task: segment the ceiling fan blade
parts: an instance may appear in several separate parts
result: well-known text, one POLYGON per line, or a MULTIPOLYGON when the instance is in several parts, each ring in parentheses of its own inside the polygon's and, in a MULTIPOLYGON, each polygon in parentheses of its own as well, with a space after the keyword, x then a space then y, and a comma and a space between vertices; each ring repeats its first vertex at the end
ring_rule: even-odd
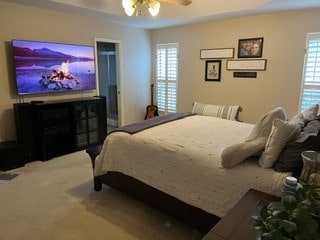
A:
POLYGON ((185 6, 187 6, 191 4, 192 2, 192 0, 160 0, 158 1, 169 3, 179 4, 185 6))

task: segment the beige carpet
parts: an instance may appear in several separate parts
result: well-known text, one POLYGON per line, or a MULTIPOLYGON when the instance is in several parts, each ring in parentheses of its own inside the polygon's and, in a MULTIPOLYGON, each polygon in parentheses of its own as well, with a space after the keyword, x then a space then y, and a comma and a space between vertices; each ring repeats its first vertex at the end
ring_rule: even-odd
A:
POLYGON ((184 239, 182 240, 201 239, 204 234, 161 213, 144 204, 104 185, 102 192, 94 192, 93 188, 91 163, 85 151, 80 151, 44 162, 38 161, 28 163, 24 167, 5 172, 20 175, 0 185, 0 240, 7 240, 74 240, 133 240, 138 239, 145 240, 184 239))

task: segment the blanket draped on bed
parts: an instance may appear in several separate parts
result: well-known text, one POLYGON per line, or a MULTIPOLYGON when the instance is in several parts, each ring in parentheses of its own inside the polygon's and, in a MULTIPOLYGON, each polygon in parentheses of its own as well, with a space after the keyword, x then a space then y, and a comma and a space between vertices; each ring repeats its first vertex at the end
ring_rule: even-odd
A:
POLYGON ((186 117, 190 116, 195 115, 195 113, 187 112, 185 113, 174 113, 166 115, 154 117, 140 122, 127 125, 124 126, 113 130, 108 134, 110 134, 114 132, 126 132, 132 134, 136 133, 149 128, 163 124, 168 122, 177 120, 186 117))

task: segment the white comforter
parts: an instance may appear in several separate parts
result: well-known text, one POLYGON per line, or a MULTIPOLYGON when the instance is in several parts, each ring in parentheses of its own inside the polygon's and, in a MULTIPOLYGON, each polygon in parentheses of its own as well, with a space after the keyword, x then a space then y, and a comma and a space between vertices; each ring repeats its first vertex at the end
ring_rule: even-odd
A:
POLYGON ((221 165, 221 153, 226 146, 244 141, 254 125, 212 117, 200 116, 196 115, 154 127, 132 135, 122 132, 118 132, 108 135, 101 152, 96 161, 95 173, 96 177, 109 171, 117 171, 133 177, 183 201, 220 217, 224 216, 240 199, 251 187, 280 197, 284 180, 288 174, 276 172, 272 169, 263 169, 258 166, 257 160, 250 159, 231 169, 224 169, 221 165))

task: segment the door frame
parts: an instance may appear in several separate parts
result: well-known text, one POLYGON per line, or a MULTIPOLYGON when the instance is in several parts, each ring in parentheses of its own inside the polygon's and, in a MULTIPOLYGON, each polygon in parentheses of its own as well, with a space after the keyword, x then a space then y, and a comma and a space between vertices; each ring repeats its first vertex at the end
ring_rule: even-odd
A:
POLYGON ((122 104, 121 97, 121 71, 122 67, 121 60, 121 44, 120 40, 116 40, 101 38, 94 38, 94 47, 95 53, 94 51, 96 62, 95 62, 96 82, 96 87, 97 85, 96 92, 98 96, 100 91, 99 86, 99 80, 98 61, 97 46, 97 42, 114 43, 115 45, 116 66, 117 87, 117 93, 118 123, 118 127, 122 126, 122 113, 121 109, 122 104))

